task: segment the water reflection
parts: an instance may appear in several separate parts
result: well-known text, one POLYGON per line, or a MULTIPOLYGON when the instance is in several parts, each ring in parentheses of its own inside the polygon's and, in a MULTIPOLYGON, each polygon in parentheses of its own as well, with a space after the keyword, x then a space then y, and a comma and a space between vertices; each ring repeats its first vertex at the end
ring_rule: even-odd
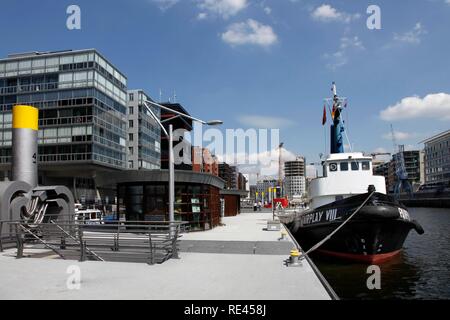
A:
POLYGON ((412 230, 406 242, 402 253, 393 259, 381 265, 381 290, 371 290, 367 288, 366 281, 371 274, 367 274, 367 265, 361 264, 353 264, 346 262, 340 262, 317 256, 311 256, 315 262, 341 299, 450 299, 450 209, 420 209, 410 209, 411 216, 418 221, 425 228, 425 234, 420 236, 412 230))

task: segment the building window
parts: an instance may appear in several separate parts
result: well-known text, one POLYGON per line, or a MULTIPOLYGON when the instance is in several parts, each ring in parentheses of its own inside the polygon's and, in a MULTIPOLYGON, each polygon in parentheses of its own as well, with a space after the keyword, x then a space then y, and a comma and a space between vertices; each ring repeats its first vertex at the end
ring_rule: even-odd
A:
POLYGON ((134 114, 134 107, 130 106, 129 109, 129 114, 132 115, 134 114))
POLYGON ((135 94, 131 93, 129 95, 129 101, 134 101, 134 95, 135 94))
POLYGON ((129 128, 133 128, 134 126, 134 121, 133 120, 129 120, 129 128))
POLYGON ((129 135, 129 141, 134 141, 134 136, 131 132, 129 135))
POLYGON ((129 147, 129 155, 134 155, 134 148, 133 147, 129 147))
POLYGON ((129 169, 133 169, 134 165, 133 166, 133 161, 129 161, 128 163, 128 167, 129 169))

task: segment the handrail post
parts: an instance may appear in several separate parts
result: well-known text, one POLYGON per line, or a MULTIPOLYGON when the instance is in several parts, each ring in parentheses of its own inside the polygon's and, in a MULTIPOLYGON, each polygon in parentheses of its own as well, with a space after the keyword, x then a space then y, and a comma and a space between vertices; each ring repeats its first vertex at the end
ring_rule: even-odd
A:
POLYGON ((61 242, 60 249, 65 250, 66 248, 66 240, 64 236, 61 236, 61 242))
POLYGON ((150 265, 153 265, 154 263, 154 251, 152 239, 152 235, 150 231, 150 227, 152 226, 148 225, 149 229, 148 231, 149 231, 148 235, 149 237, 149 241, 150 257, 150 265))
POLYGON ((115 251, 119 251, 120 249, 119 250, 120 245, 119 240, 120 242, 120 223, 118 220, 117 227, 116 242, 116 244, 115 251))
POLYGON ((172 258, 176 259, 180 259, 178 252, 177 243, 178 236, 179 232, 180 225, 177 224, 176 229, 175 227, 175 232, 172 241, 172 258))
POLYGON ((3 236, 2 232, 3 228, 3 223, 5 222, 1 221, 0 222, 0 252, 3 252, 3 236))
POLYGON ((80 262, 81 262, 85 261, 86 257, 85 256, 85 247, 86 245, 83 239, 83 234, 82 225, 80 225, 78 229, 78 233, 80 245, 80 262))
POLYGON ((19 224, 15 224, 16 233, 17 247, 17 254, 16 258, 20 259, 21 258, 23 257, 24 246, 23 241, 23 232, 20 231, 19 224))

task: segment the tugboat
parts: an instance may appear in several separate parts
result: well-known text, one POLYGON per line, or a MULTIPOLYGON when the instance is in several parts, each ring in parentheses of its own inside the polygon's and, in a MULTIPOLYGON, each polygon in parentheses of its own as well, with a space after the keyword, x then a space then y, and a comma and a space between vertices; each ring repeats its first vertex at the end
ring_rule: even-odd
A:
MULTIPOLYGON (((414 220, 410 218, 407 208, 401 204, 393 197, 386 194, 385 177, 373 175, 372 158, 359 153, 344 153, 344 138, 345 131, 344 122, 341 115, 346 105, 346 99, 338 97, 335 83, 332 84, 333 98, 325 100, 333 106, 331 111, 333 122, 331 126, 331 154, 322 162, 323 168, 323 176, 312 181, 309 188, 309 194, 311 199, 310 208, 297 214, 286 224, 296 239, 305 251, 317 249, 318 253, 338 258, 371 264, 385 262, 400 253, 404 242, 412 228, 419 234, 424 234, 423 228, 414 220)), ((326 122, 326 107, 324 107, 324 125, 326 122)))

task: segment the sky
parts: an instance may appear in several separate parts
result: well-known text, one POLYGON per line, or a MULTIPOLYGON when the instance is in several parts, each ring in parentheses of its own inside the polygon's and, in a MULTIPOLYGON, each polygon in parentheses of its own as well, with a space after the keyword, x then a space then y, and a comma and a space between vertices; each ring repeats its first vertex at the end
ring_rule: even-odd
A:
POLYGON ((306 157, 308 163, 319 161, 319 154, 328 152, 325 139, 329 124, 322 127, 323 99, 331 96, 331 82, 336 81, 339 94, 348 98, 348 105, 344 117, 352 150, 367 152, 394 152, 390 132, 392 123, 399 144, 404 144, 409 149, 420 149, 422 140, 450 128, 450 0, 234 0, 71 0, 16 0, 3 3, 0 13, 1 32, 0 57, 17 52, 96 48, 127 76, 129 89, 141 88, 158 101, 161 88, 163 100, 175 97, 192 115, 206 120, 219 118, 225 122, 221 129, 252 128, 279 128, 288 158, 298 154, 306 157), (66 23, 69 16, 65 10, 73 4, 81 8, 81 29, 68 30, 66 23), (367 25, 369 5, 377 5, 380 10, 381 29, 370 30, 367 25))

